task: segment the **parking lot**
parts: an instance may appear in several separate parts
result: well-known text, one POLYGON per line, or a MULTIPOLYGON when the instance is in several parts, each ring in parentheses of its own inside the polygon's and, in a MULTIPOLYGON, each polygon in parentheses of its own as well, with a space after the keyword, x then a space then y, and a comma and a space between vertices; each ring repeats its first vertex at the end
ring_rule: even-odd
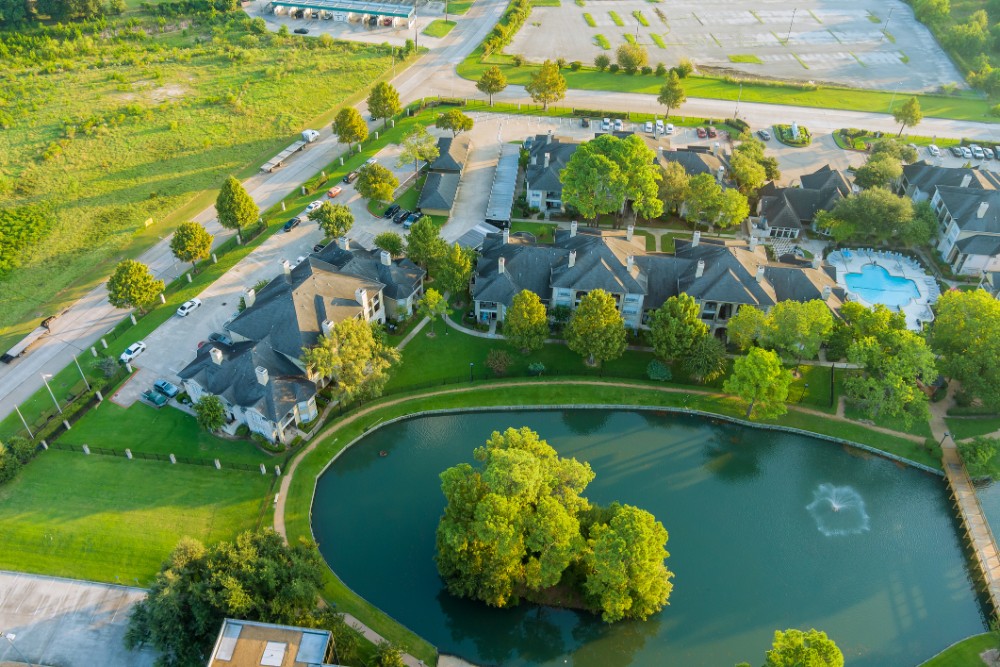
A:
POLYGON ((616 48, 625 43, 626 33, 648 48, 650 62, 673 65, 681 58, 690 58, 696 66, 707 65, 788 80, 827 82, 855 87, 929 92, 944 84, 964 85, 964 79, 925 26, 915 20, 911 7, 899 0, 804 0, 794 3, 740 0, 684 0, 661 4, 630 0, 588 0, 583 8, 566 1, 559 7, 537 7, 506 51, 523 55, 530 61, 561 58, 591 63, 598 54, 607 53, 614 62, 616 48), (594 38, 603 34, 612 48, 605 52, 594 38), (624 25, 617 26, 610 12, 614 10, 624 25), (583 13, 590 14, 596 27, 588 26, 583 13), (648 26, 632 15, 638 10, 648 26))
POLYGON ((158 654, 150 649, 134 652, 126 651, 123 642, 130 611, 134 604, 146 596, 143 589, 11 572, 0 571, 0 628, 13 639, 0 641, 0 662, 9 661, 22 665, 19 653, 34 664, 58 667, 92 667, 96 665, 139 667, 152 667, 158 654))

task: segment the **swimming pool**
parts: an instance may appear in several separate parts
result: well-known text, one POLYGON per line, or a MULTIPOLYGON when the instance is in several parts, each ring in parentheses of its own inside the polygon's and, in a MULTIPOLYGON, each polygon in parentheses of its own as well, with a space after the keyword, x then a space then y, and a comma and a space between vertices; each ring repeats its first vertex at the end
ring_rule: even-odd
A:
POLYGON ((861 273, 849 273, 845 275, 845 281, 849 291, 856 294, 869 303, 896 307, 907 304, 911 299, 920 298, 920 293, 914 281, 907 278, 890 275, 886 269, 876 264, 867 264, 861 268, 861 273))

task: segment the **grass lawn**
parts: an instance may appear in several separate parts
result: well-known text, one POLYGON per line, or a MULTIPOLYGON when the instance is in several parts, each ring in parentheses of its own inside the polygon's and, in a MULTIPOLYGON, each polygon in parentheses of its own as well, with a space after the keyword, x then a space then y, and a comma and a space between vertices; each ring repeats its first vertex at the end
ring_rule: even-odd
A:
MULTIPOLYGON (((340 106, 363 91, 389 69, 390 57, 376 46, 335 41, 324 48, 317 39, 252 33, 238 20, 215 26, 196 19, 181 32, 179 19, 168 19, 162 34, 152 16, 139 12, 129 14, 150 36, 143 40, 104 39, 87 35, 87 48, 55 38, 44 50, 29 46, 30 58, 14 46, 5 57, 5 77, 0 82, 6 123, 0 149, 5 169, 0 188, 0 209, 39 204, 52 207, 42 239, 19 253, 23 265, 3 277, 0 347, 6 349, 45 316, 58 312, 106 277, 119 258, 136 256, 214 200, 216 187, 231 173, 243 178, 256 172, 261 163, 297 139, 300 129, 325 125, 340 106)), ((107 34, 121 29, 112 17, 107 34)))
POLYGON ((985 633, 968 638, 950 647, 918 667, 982 667, 986 665, 979 656, 982 652, 998 646, 997 636, 992 633, 985 633))
POLYGON ((554 235, 557 225, 550 223, 536 222, 516 221, 512 222, 510 230, 512 234, 518 232, 528 232, 535 236, 537 244, 550 244, 554 242, 554 235))
MULTIPOLYGON (((922 437, 928 438, 932 437, 929 422, 913 422, 908 428, 901 418, 896 418, 880 417, 875 421, 879 426, 908 433, 922 437)), ((845 417, 854 420, 862 420, 868 418, 858 408, 848 403, 845 408, 845 417)))
POLYGON ((99 581, 148 584, 178 540, 185 535, 210 543, 233 538, 239 531, 255 528, 263 506, 265 526, 270 519, 270 503, 264 503, 273 478, 256 474, 188 465, 180 465, 50 450, 39 455, 15 480, 0 487, 0 545, 0 568, 99 581))
MULTIPOLYGON (((742 81, 742 100, 773 104, 888 113, 893 93, 889 92, 821 86, 810 89, 805 87, 750 81, 742 81)), ((562 72, 569 88, 588 90, 657 94, 662 83, 659 77, 603 72, 589 67, 575 72, 566 69, 562 72)), ((990 104, 972 92, 949 96, 922 94, 916 95, 925 116, 996 123, 996 118, 989 115, 990 104)), ((499 66, 510 84, 527 85, 538 66, 526 64, 515 68, 507 56, 495 56, 481 60, 481 50, 477 49, 458 66, 458 73, 466 79, 478 80, 484 70, 495 64, 499 66)), ((684 81, 686 96, 736 101, 740 96, 741 82, 708 76, 689 76, 684 81)), ((677 112, 683 114, 683 107, 677 112)))
POLYGON ((447 10, 449 14, 454 14, 461 15, 467 13, 475 0, 448 0, 447 5, 447 10))
POLYGON ((652 233, 642 230, 635 230, 634 233, 639 236, 643 236, 645 239, 645 247, 647 252, 653 252, 657 251, 657 237, 652 233))
POLYGON ((730 62, 736 63, 759 64, 763 64, 763 61, 758 56, 751 54, 732 54, 728 56, 730 62))
POLYGON ((954 439, 959 440, 984 435, 995 431, 1000 430, 1000 417, 987 417, 983 418, 946 418, 946 423, 951 434, 954 439))
POLYGON ((455 26, 457 22, 449 20, 435 19, 423 30, 423 34, 432 37, 438 38, 446 36, 455 26))
POLYGON ((105 400, 101 406, 92 410, 59 439, 59 443, 96 446, 121 450, 128 448, 133 452, 151 453, 167 455, 172 453, 179 457, 218 459, 226 462, 256 464, 261 462, 271 464, 273 457, 261 451, 250 441, 231 441, 214 436, 198 426, 195 418, 171 406, 166 406, 160 409, 138 402, 127 409, 105 400))

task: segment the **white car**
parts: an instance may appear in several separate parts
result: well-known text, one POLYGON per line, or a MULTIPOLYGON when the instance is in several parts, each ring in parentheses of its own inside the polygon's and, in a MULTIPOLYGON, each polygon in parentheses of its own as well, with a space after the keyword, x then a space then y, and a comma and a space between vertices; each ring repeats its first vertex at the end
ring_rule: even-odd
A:
POLYGON ((644 127, 645 132, 649 133, 653 133, 654 129, 654 127, 653 122, 649 121, 646 121, 644 127))
POLYGON ((203 304, 199 298, 194 298, 181 305, 176 311, 178 316, 185 317, 203 304))
POLYGON ((674 133, 675 129, 673 124, 669 122, 666 126, 665 130, 665 134, 670 135, 674 133))
POLYGON ((980 146, 973 144, 970 148, 974 157, 977 159, 984 159, 984 154, 983 150, 980 146))
POLYGON ((122 363, 128 363, 132 361, 140 354, 146 350, 146 345, 143 341, 139 341, 129 346, 120 356, 119 358, 122 363))
POLYGON ((609 118, 605 118, 602 120, 601 127, 602 131, 606 132, 610 130, 611 126, 611 121, 609 118))
POLYGON ((939 148, 935 144, 930 144, 927 149, 930 155, 936 157, 940 156, 941 152, 939 148))
POLYGON ((623 131, 624 129, 624 124, 622 119, 615 119, 614 122, 614 127, 615 131, 623 131))
POLYGON ((656 132, 661 134, 665 132, 664 124, 663 120, 657 119, 655 122, 655 128, 656 132))
POLYGON ((995 155, 994 150, 988 147, 983 147, 983 151, 984 153, 985 159, 994 159, 995 155))
POLYGON ((306 207, 304 212, 307 214, 319 208, 325 202, 322 200, 317 200, 312 202, 306 207))

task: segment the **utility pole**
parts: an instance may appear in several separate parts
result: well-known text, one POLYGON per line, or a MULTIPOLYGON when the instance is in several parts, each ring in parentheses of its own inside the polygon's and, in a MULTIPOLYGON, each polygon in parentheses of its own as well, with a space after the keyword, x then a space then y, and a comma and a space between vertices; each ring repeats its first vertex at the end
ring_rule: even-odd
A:
POLYGON ((787 35, 786 36, 786 45, 790 38, 790 34, 794 21, 795 15, 797 11, 797 8, 793 8, 792 15, 787 35))
POLYGON ((891 7, 887 18, 885 23, 883 27, 882 34, 880 41, 884 41, 886 36, 887 27, 893 11, 895 7, 891 7))

